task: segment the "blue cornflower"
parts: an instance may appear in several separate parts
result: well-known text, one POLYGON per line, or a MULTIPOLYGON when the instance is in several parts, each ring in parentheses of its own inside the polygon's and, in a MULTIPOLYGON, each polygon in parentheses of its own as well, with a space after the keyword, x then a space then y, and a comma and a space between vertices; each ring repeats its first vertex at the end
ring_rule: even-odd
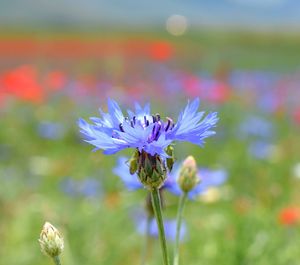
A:
MULTIPOLYGON (((228 176, 227 172, 223 169, 218 169, 214 170, 207 168, 201 168, 198 170, 198 174, 201 180, 192 190, 188 192, 188 197, 191 199, 195 199, 199 195, 204 193, 211 187, 219 186, 223 184, 227 180, 228 176)), ((124 157, 119 157, 117 165, 113 170, 114 173, 121 178, 127 189, 134 190, 143 188, 143 185, 139 181, 138 175, 136 174, 130 175, 127 164, 128 158, 124 157)), ((181 163, 175 163, 171 172, 168 173, 166 180, 161 188, 167 190, 175 195, 179 196, 183 193, 178 183, 179 174, 180 174, 181 163)))
POLYGON ((43 138, 52 140, 61 139, 65 134, 65 129, 62 124, 58 123, 51 122, 47 121, 44 121, 40 122, 37 129, 38 129, 38 134, 43 138))
POLYGON ((117 166, 113 168, 113 173, 119 177, 120 177, 127 189, 131 191, 139 189, 142 189, 143 187, 142 183, 140 182, 137 174, 136 173, 132 174, 130 174, 128 163, 128 158, 126 157, 119 157, 117 164, 117 166))
POLYGON ((61 183, 61 187, 62 191, 70 196, 81 196, 89 198, 95 198, 101 196, 102 191, 101 188, 100 183, 97 179, 93 178, 88 178, 81 180, 75 180, 69 177, 66 177, 61 183))
POLYGON ((250 143, 248 149, 249 153, 254 157, 258 159, 266 159, 271 157, 272 153, 274 150, 274 145, 273 145, 268 141, 261 140, 257 140, 250 143))
POLYGON ((112 100, 108 100, 108 114, 99 109, 102 118, 91 117, 91 121, 95 124, 88 124, 84 119, 79 119, 78 124, 84 137, 85 141, 95 146, 95 150, 102 149, 105 154, 113 154, 126 148, 136 148, 141 154, 143 151, 153 156, 157 155, 163 158, 169 157, 165 150, 173 141, 187 141, 202 146, 206 138, 216 133, 211 130, 216 125, 218 118, 216 112, 210 113, 203 118, 205 112, 198 112, 199 103, 199 99, 196 99, 190 102, 180 114, 176 123, 169 117, 163 122, 159 114, 151 115, 150 109, 150 105, 146 104, 143 109, 137 102, 135 105, 135 112, 128 110, 128 116, 124 116, 118 104, 112 100))
POLYGON ((244 121, 239 124, 238 130, 238 134, 240 137, 247 138, 251 137, 255 138, 257 137, 267 139, 274 136, 275 129, 273 123, 268 120, 262 117, 251 115, 244 119, 244 121))
POLYGON ((91 125, 81 118, 78 123, 85 140, 85 141, 95 146, 95 150, 103 149, 105 154, 112 154, 117 152, 126 148, 134 148, 135 152, 130 160, 130 166, 129 170, 131 174, 137 173, 140 181, 150 190, 157 189, 161 187, 166 179, 167 169, 171 170, 174 162, 172 142, 177 140, 180 141, 187 141, 202 146, 204 142, 204 139, 216 133, 210 129, 216 125, 218 120, 217 113, 210 113, 203 119, 204 112, 198 112, 199 103, 199 99, 195 99, 194 101, 188 104, 179 116, 177 123, 174 123, 172 119, 168 118, 164 122, 161 118, 159 114, 151 115, 150 110, 150 106, 148 103, 143 109, 137 102, 135 105, 135 112, 128 110, 128 117, 124 116, 120 108, 116 102, 112 100, 108 100, 108 113, 104 113, 100 108, 101 118, 90 118, 95 123, 91 125))
MULTIPOLYGON (((167 220, 164 220, 164 227, 166 239, 171 241, 175 241, 176 235, 176 220, 169 219, 165 219, 167 220)), ((156 220, 154 218, 150 220, 148 231, 148 235, 151 237, 158 238, 159 233, 156 220)), ((136 219, 138 233, 144 235, 147 233, 147 219, 148 218, 144 217, 137 220, 136 219)), ((184 240, 187 234, 187 228, 185 223, 183 223, 181 228, 180 231, 180 241, 184 240)))

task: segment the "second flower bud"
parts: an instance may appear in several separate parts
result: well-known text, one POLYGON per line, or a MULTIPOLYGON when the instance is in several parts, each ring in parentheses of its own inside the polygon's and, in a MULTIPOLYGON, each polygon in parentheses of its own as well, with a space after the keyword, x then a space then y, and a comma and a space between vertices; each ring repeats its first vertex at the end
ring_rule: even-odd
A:
POLYGON ((183 192, 187 193, 193 189, 200 181, 200 176, 199 178, 196 162, 193 156, 188 156, 184 161, 180 170, 179 178, 178 179, 178 183, 180 188, 183 192))

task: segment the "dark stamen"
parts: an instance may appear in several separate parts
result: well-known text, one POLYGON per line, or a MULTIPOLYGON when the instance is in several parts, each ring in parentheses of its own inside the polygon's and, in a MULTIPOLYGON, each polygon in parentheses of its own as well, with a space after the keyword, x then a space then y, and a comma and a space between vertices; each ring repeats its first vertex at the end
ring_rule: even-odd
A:
POLYGON ((119 125, 119 127, 122 133, 123 132, 124 132, 123 126, 121 122, 119 125))
POLYGON ((154 137, 156 129, 156 125, 154 125, 152 131, 150 138, 150 142, 151 141, 155 140, 155 137, 154 137))
POLYGON ((135 126, 136 123, 136 116, 133 116, 133 122, 135 126))
POLYGON ((158 140, 158 138, 160 134, 161 124, 159 123, 158 122, 157 127, 156 133, 154 139, 157 140, 158 140))
POLYGON ((173 125, 173 122, 171 118, 167 117, 167 125, 165 129, 165 131, 169 131, 168 130, 170 127, 170 125, 173 125))
POLYGON ((133 127, 134 129, 134 122, 132 121, 130 121, 132 129, 133 127))
POLYGON ((154 123, 156 122, 156 118, 153 114, 152 116, 153 120, 153 124, 154 123))
POLYGON ((156 116, 158 121, 160 121, 160 114, 157 113, 156 116))

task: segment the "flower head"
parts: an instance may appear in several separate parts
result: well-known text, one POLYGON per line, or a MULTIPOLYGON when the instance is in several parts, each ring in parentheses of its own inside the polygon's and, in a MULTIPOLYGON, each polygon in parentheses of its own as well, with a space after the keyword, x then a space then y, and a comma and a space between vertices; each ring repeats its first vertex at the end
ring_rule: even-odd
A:
POLYGON ((105 154, 112 154, 117 152, 126 148, 134 148, 135 152, 130 161, 130 174, 137 172, 140 182, 149 189, 156 189, 161 187, 166 179, 167 169, 171 170, 174 162, 173 155, 173 148, 170 146, 173 141, 187 141, 202 146, 204 142, 204 139, 214 134, 216 132, 209 130, 215 126, 218 120, 217 113, 210 113, 203 119, 204 112, 198 112, 199 103, 199 99, 195 99, 193 102, 189 103, 181 113, 176 123, 170 118, 162 120, 160 114, 151 115, 149 103, 143 109, 139 104, 135 103, 135 112, 128 110, 128 117, 124 116, 120 108, 116 102, 112 100, 108 100, 108 113, 104 113, 100 108, 101 118, 90 118, 95 123, 91 125, 81 118, 78 123, 85 140, 87 142, 95 146, 95 150, 102 149, 105 154))
POLYGON ((135 105, 135 111, 128 110, 128 116, 125 116, 116 102, 112 100, 108 100, 108 114, 99 109, 102 118, 91 117, 91 121, 95 124, 90 124, 81 118, 78 123, 85 141, 95 146, 95 150, 102 149, 105 154, 113 154, 126 148, 136 148, 141 153, 144 151, 152 156, 157 155, 163 158, 169 157, 165 150, 173 141, 187 141, 202 146, 204 142, 204 139, 216 133, 211 130, 216 124, 218 120, 217 113, 210 113, 203 118, 205 112, 198 112, 199 103, 199 98, 188 104, 179 116, 176 123, 170 117, 163 120, 159 114, 152 115, 150 109, 150 105, 146 104, 143 109, 137 102, 135 105))

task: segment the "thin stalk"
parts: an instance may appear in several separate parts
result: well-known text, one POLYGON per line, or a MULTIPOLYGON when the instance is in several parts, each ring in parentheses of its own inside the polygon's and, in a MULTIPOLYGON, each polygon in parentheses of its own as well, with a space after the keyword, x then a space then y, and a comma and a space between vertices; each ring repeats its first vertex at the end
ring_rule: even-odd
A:
POLYGON ((167 249, 165 234, 164 230, 164 226, 162 216, 161 203, 159 191, 158 189, 153 189, 151 192, 151 196, 152 204, 153 208, 157 223, 159 233, 159 237, 162 251, 163 255, 164 265, 170 265, 167 249))
POLYGON ((176 235, 174 247, 174 256, 173 265, 178 265, 179 263, 179 248, 180 232, 182 220, 183 213, 184 207, 187 197, 187 193, 185 192, 181 195, 178 207, 176 225, 176 235))
POLYGON ((57 256, 53 257, 53 258, 55 265, 61 265, 60 259, 59 256, 57 256))
POLYGON ((146 263, 147 256, 149 248, 150 231, 151 218, 152 217, 148 215, 146 222, 145 236, 144 243, 142 248, 141 261, 141 265, 145 265, 146 263))

